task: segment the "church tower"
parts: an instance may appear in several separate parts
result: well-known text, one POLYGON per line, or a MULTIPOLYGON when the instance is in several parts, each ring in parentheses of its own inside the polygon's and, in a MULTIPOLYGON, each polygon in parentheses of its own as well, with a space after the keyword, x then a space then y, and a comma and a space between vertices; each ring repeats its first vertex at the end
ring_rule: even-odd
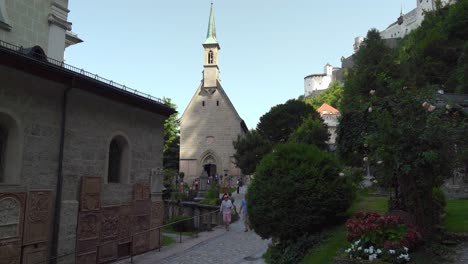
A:
POLYGON ((219 78, 219 56, 220 46, 217 40, 213 4, 211 4, 206 40, 202 44, 204 49, 203 78, 199 86, 180 119, 180 171, 185 173, 184 181, 190 183, 196 178, 203 176, 223 176, 223 183, 235 182, 236 178, 241 176, 241 170, 235 165, 233 157, 235 150, 232 143, 236 140, 239 135, 243 135, 248 131, 244 122, 237 112, 221 85, 219 78))
POLYGON ((206 40, 203 44, 205 51, 205 58, 203 76, 204 83, 204 87, 209 89, 212 88, 216 88, 219 77, 218 54, 220 47, 217 41, 216 36, 216 32, 214 16, 213 8, 213 4, 211 4, 209 20, 206 40))

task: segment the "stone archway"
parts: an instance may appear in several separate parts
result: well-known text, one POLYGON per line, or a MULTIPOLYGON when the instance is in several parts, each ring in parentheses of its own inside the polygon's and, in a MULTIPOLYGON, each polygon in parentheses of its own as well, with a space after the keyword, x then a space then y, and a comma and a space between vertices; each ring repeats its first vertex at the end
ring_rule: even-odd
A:
POLYGON ((216 160, 212 154, 207 154, 204 158, 202 162, 203 172, 204 175, 205 173, 205 171, 207 176, 215 176, 217 172, 217 164, 216 160))

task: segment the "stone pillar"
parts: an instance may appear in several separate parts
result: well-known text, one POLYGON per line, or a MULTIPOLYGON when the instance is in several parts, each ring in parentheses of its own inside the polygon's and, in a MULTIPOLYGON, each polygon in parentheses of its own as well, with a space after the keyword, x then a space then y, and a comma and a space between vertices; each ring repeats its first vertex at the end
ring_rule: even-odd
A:
POLYGON ((51 11, 48 16, 49 28, 49 35, 47 51, 47 56, 59 61, 63 61, 64 55, 65 45, 66 31, 71 29, 71 23, 67 21, 68 13, 69 13, 67 0, 53 0, 51 6, 51 11))

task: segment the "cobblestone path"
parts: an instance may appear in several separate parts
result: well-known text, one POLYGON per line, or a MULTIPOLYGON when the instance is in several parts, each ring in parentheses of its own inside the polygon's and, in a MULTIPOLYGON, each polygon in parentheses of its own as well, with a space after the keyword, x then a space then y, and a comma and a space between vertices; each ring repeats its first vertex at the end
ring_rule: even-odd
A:
MULTIPOLYGON (((214 231, 200 233, 200 236, 203 241, 196 244, 190 245, 192 241, 174 244, 168 247, 164 253, 164 248, 159 252, 151 252, 135 257, 132 263, 139 264, 148 264, 152 263, 163 264, 264 264, 262 257, 268 246, 269 240, 263 240, 252 231, 244 232, 243 221, 239 220, 231 225, 229 232, 218 226, 214 231)), ((244 194, 240 194, 233 194, 237 208, 239 209, 241 200, 244 194)), ((129 263, 128 260, 117 263, 129 263)))

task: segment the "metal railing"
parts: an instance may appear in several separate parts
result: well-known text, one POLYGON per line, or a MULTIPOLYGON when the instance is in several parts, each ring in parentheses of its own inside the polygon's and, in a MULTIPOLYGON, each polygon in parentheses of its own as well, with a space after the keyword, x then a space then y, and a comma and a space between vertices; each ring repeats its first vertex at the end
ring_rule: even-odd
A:
MULTIPOLYGON (((120 238, 112 241, 108 241, 103 243, 98 244, 96 250, 96 263, 100 263, 99 255, 100 247, 101 247, 127 239, 132 246, 130 248, 130 254, 126 256, 119 258, 106 261, 106 262, 115 261, 121 261, 126 259, 130 259, 130 263, 133 263, 133 258, 138 255, 143 254, 157 250, 160 251, 163 246, 162 241, 162 237, 164 232, 164 228, 166 228, 181 222, 190 221, 197 219, 198 223, 194 229, 196 238, 200 232, 201 218, 206 216, 210 216, 209 221, 209 230, 211 230, 213 222, 213 214, 215 217, 219 217, 219 208, 218 210, 184 219, 160 226, 146 230, 141 232, 135 233, 125 238, 120 238), (158 230, 158 247, 153 249, 148 250, 143 252, 135 253, 133 251, 133 247, 134 237, 142 234, 147 233, 151 234, 151 231, 156 231, 154 230, 158 230)), ((54 262, 59 262, 60 259, 74 255, 75 260, 77 254, 86 252, 82 252, 73 251, 71 252, 52 257, 44 261, 34 262, 34 264, 42 264, 54 262)), ((178 231, 179 235, 179 243, 182 243, 183 231, 178 231)), ((219 225, 219 219, 216 220, 216 225, 219 225)))
POLYGON ((44 56, 42 55, 40 59, 36 53, 36 57, 30 56, 29 57, 27 52, 31 49, 26 49, 21 46, 17 46, 7 42, 0 40, 0 46, 23 56, 27 57, 31 59, 35 59, 38 61, 47 62, 52 65, 71 71, 75 73, 111 86, 118 89, 128 92, 158 103, 161 104, 166 105, 162 99, 158 98, 146 93, 141 92, 137 90, 115 82, 102 77, 97 74, 94 74, 83 69, 81 69, 52 58, 44 56))

